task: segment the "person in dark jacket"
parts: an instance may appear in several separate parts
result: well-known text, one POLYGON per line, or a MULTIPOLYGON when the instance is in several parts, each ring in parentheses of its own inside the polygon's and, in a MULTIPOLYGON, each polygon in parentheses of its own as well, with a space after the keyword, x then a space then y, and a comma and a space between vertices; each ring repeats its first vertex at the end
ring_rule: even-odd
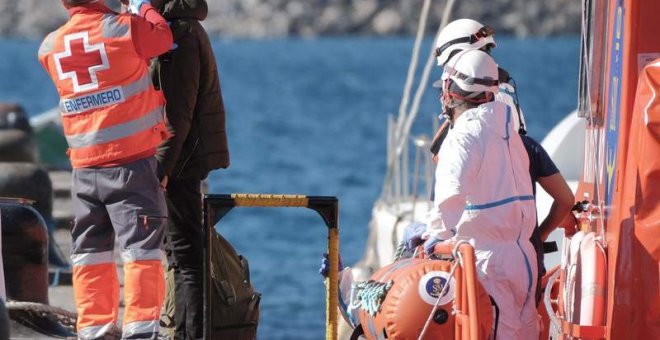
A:
POLYGON ((208 6, 206 0, 164 0, 159 7, 160 14, 169 22, 174 38, 174 43, 170 51, 160 56, 153 66, 154 81, 161 86, 167 101, 166 112, 173 135, 159 150, 159 156, 166 180, 166 195, 169 217, 166 232, 166 246, 169 264, 174 270, 175 291, 174 296, 174 307, 175 339, 201 339, 203 335, 203 245, 201 199, 201 181, 206 178, 211 170, 229 167, 228 143, 225 126, 225 113, 216 61, 208 36, 200 23, 207 16, 208 6))

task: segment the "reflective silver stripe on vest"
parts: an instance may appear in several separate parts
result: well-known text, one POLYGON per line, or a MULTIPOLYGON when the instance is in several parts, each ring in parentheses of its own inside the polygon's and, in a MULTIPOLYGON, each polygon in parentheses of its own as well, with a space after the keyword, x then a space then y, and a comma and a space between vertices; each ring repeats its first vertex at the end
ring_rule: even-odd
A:
POLYGON ((49 53, 52 52, 53 48, 54 40, 56 31, 54 31, 47 35, 45 39, 43 41, 40 47, 38 52, 38 56, 40 57, 49 53))
POLYGON ((159 106, 158 108, 137 119, 116 125, 93 132, 74 135, 67 135, 66 138, 70 148, 81 148, 115 141, 135 134, 144 130, 149 129, 163 121, 163 107, 159 106))
POLYGON ((113 251, 106 251, 104 252, 74 254, 71 255, 72 264, 75 266, 89 265, 110 263, 114 263, 114 255, 113 251))
POLYGON ((121 255, 122 260, 126 263, 135 261, 140 260, 156 260, 160 261, 162 257, 162 251, 159 249, 153 249, 149 250, 141 249, 129 249, 122 252, 121 255))
POLYGON ((87 111, 121 103, 125 101, 125 96, 122 90, 122 87, 112 87, 96 92, 73 98, 60 100, 60 110, 63 116, 81 113, 87 111))
POLYGON ((84 339, 82 340, 91 339, 96 339, 101 338, 105 335, 109 333, 114 327, 114 323, 108 323, 108 324, 97 326, 93 326, 85 327, 81 329, 78 329, 77 333, 79 339, 84 339))
POLYGON ((103 89, 103 90, 72 98, 60 99, 60 111, 63 116, 82 113, 87 111, 121 103, 132 96, 147 90, 151 87, 152 83, 151 77, 147 72, 143 77, 133 82, 123 86, 103 89))
POLYGON ((105 14, 102 19, 103 23, 102 30, 104 38, 119 38, 125 36, 129 31, 129 25, 119 22, 117 14, 105 14))
POLYGON ((158 333, 159 329, 159 322, 156 320, 151 320, 149 321, 140 321, 132 322, 124 324, 122 331, 122 338, 126 339, 139 334, 147 334, 158 333))

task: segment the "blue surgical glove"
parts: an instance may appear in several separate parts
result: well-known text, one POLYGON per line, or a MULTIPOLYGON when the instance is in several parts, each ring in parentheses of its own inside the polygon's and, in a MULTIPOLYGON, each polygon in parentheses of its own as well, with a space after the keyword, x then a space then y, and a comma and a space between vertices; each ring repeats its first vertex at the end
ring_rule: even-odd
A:
POLYGON ((444 242, 444 240, 439 239, 435 237, 431 237, 424 242, 424 250, 426 254, 430 254, 429 255, 434 253, 434 249, 435 245, 441 242, 444 242))
POLYGON ((413 222, 407 226, 404 230, 403 237, 403 241, 407 250, 413 252, 415 248, 423 242, 422 238, 422 234, 426 231, 426 225, 422 223, 418 222, 413 222))
MULTIPOLYGON (((327 278, 330 264, 329 262, 328 253, 324 253, 321 265, 319 272, 324 278, 327 278)), ((338 266, 338 271, 341 272, 344 268, 341 259, 340 255, 339 257, 338 266)))
POLYGON ((151 4, 150 0, 130 0, 127 8, 130 13, 138 15, 140 14, 140 9, 143 4, 151 4))

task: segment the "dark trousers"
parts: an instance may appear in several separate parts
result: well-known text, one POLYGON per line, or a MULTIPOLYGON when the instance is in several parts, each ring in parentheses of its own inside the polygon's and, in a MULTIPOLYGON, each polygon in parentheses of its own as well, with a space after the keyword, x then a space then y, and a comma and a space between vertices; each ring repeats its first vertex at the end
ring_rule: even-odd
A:
POLYGON ((544 243, 541 237, 539 226, 535 227, 530 240, 535 249, 537 257, 538 272, 537 279, 537 284, 535 288, 535 296, 536 306, 538 306, 542 299, 543 290, 542 283, 542 279, 546 272, 544 264, 544 243))
POLYGON ((169 215, 166 231, 166 251, 169 263, 174 270, 175 286, 175 340, 201 339, 203 335, 203 245, 202 222, 202 207, 200 187, 201 181, 197 179, 182 179, 170 178, 168 183, 166 196, 169 215))

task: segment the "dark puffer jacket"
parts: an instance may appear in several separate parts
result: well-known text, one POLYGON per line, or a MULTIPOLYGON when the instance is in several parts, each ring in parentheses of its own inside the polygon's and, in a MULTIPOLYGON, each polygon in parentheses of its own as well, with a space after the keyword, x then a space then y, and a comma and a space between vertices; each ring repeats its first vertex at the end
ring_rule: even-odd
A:
POLYGON ((176 178, 205 179, 211 170, 229 167, 228 144, 225 123, 225 111, 220 86, 218 71, 213 51, 207 34, 199 22, 207 17, 208 8, 205 0, 165 0, 161 12, 170 25, 174 38, 173 49, 161 56, 153 64, 154 83, 159 84, 167 100, 166 110, 168 121, 175 135, 159 148, 158 155, 166 175, 176 178))

